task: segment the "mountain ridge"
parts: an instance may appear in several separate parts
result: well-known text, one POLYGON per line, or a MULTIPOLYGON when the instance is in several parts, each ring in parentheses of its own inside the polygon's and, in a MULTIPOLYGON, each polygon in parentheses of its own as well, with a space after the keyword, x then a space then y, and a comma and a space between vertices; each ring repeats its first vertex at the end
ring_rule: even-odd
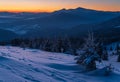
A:
POLYGON ((89 29, 94 27, 95 29, 102 28, 102 23, 104 27, 105 22, 110 21, 108 20, 112 20, 114 21, 116 17, 120 16, 120 12, 114 12, 98 11, 89 9, 81 8, 78 8, 74 9, 63 9, 49 13, 15 13, 14 15, 4 14, 2 15, 6 15, 3 17, 0 13, 0 19, 1 17, 0 24, 0 28, 5 30, 9 30, 20 35, 28 37, 45 37, 62 36, 66 35, 73 36, 83 36, 88 30, 89 29))

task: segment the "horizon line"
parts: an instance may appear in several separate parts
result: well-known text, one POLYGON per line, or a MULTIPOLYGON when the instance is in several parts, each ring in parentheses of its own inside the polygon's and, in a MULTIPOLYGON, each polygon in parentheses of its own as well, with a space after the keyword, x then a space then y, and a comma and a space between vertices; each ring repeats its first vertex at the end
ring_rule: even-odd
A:
POLYGON ((65 9, 66 10, 75 9, 80 8, 92 10, 98 11, 109 12, 120 12, 119 10, 107 10, 97 9, 89 8, 81 7, 77 7, 75 8, 64 8, 48 11, 50 10, 0 10, 0 12, 4 12, 17 13, 50 13, 61 10, 65 9))

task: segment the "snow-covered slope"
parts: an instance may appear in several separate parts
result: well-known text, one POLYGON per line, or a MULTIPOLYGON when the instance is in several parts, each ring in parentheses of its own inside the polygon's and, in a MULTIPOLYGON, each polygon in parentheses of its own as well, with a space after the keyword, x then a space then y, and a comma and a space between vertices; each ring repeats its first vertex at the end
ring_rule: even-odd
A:
POLYGON ((75 63, 74 56, 68 55, 69 54, 54 53, 37 50, 29 49, 24 49, 16 47, 8 47, 10 46, 5 47, 1 46, 0 49, 0 82, 118 82, 120 79, 120 75, 116 74, 114 74, 110 76, 104 77, 106 76, 96 76, 89 74, 91 73, 87 74, 81 72, 81 67, 76 64, 75 63))

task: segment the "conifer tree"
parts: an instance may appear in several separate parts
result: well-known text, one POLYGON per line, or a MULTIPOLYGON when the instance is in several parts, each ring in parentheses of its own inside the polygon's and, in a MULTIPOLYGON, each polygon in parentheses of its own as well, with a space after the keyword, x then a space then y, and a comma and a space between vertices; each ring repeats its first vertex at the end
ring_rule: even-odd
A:
POLYGON ((104 46, 102 58, 104 60, 108 60, 108 54, 106 46, 105 48, 104 46))
POLYGON ((95 70, 96 69, 96 65, 95 61, 100 61, 100 57, 97 52, 98 45, 98 41, 97 43, 96 40, 94 37, 93 33, 89 33, 88 36, 88 37, 89 38, 85 39, 85 43, 83 49, 83 53, 80 54, 78 59, 77 62, 77 63, 82 65, 86 67, 87 70, 95 70))

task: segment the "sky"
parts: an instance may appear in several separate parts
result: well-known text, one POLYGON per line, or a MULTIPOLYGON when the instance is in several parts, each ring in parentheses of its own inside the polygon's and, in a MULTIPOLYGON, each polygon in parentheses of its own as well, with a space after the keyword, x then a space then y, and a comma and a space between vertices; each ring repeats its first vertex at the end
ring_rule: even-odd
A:
POLYGON ((110 11, 120 11, 120 0, 0 0, 0 11, 9 11, 13 12, 11 11, 16 12, 50 12, 61 9, 65 8, 68 9, 80 7, 91 9, 99 10, 110 11))

